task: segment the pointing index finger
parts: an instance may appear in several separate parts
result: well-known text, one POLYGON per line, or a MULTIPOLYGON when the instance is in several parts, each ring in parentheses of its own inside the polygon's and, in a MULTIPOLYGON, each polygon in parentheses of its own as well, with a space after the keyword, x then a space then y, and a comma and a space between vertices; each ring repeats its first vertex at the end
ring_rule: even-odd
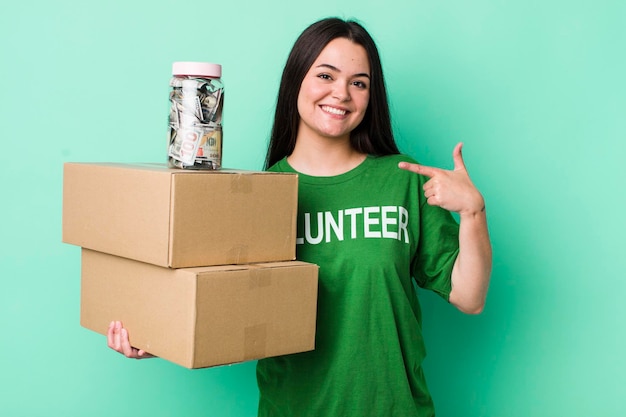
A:
POLYGON ((439 171, 437 168, 406 162, 400 162, 398 165, 399 168, 405 170, 430 177, 433 177, 439 171))

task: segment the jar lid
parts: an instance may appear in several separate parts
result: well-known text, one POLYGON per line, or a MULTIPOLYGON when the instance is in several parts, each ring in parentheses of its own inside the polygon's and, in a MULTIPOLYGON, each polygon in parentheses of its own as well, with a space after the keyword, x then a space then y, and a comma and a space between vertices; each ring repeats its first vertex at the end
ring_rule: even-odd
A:
POLYGON ((212 63, 196 62, 174 62, 172 68, 172 75, 181 75, 194 76, 207 77, 220 78, 222 74, 222 69, 221 65, 212 63))

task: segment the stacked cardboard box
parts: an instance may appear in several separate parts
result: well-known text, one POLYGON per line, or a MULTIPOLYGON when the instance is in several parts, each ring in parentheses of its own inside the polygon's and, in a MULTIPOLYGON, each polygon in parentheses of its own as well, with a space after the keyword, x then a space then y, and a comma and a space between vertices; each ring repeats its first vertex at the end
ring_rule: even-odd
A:
POLYGON ((81 309, 81 325, 104 335, 111 320, 120 320, 130 329, 132 345, 188 368, 200 368, 311 350, 314 346, 317 290, 317 265, 295 261, 295 228, 297 205, 297 176, 293 174, 224 170, 213 172, 169 169, 162 164, 101 164, 67 163, 64 168, 63 211, 63 242, 82 246, 81 309))

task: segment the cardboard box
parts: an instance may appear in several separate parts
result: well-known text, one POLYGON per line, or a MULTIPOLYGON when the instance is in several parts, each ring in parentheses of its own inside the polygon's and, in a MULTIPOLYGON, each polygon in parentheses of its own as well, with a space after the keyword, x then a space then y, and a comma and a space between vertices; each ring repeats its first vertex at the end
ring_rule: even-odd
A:
POLYGON ((197 171, 170 169, 161 164, 102 164, 66 163, 64 167, 63 200, 63 242, 161 266, 175 268, 295 260, 297 200, 297 174, 291 174, 249 171, 197 171))
POLYGON ((129 332, 132 345, 187 368, 201 368, 312 350, 314 346, 317 300, 318 266, 298 261, 244 265, 218 266, 180 269, 170 269, 89 250, 82 249, 81 326, 106 335, 109 322, 120 319, 129 332))

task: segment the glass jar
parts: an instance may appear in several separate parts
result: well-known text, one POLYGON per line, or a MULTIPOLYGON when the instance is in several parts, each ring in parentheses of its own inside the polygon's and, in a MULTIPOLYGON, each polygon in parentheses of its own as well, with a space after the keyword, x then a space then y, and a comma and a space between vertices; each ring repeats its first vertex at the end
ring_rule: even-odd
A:
POLYGON ((173 62, 172 77, 170 81, 170 103, 168 145, 168 166, 172 168, 216 170, 221 169, 222 159, 222 117, 224 98, 224 85, 221 79, 222 71, 221 65, 212 63, 194 62, 173 62))

